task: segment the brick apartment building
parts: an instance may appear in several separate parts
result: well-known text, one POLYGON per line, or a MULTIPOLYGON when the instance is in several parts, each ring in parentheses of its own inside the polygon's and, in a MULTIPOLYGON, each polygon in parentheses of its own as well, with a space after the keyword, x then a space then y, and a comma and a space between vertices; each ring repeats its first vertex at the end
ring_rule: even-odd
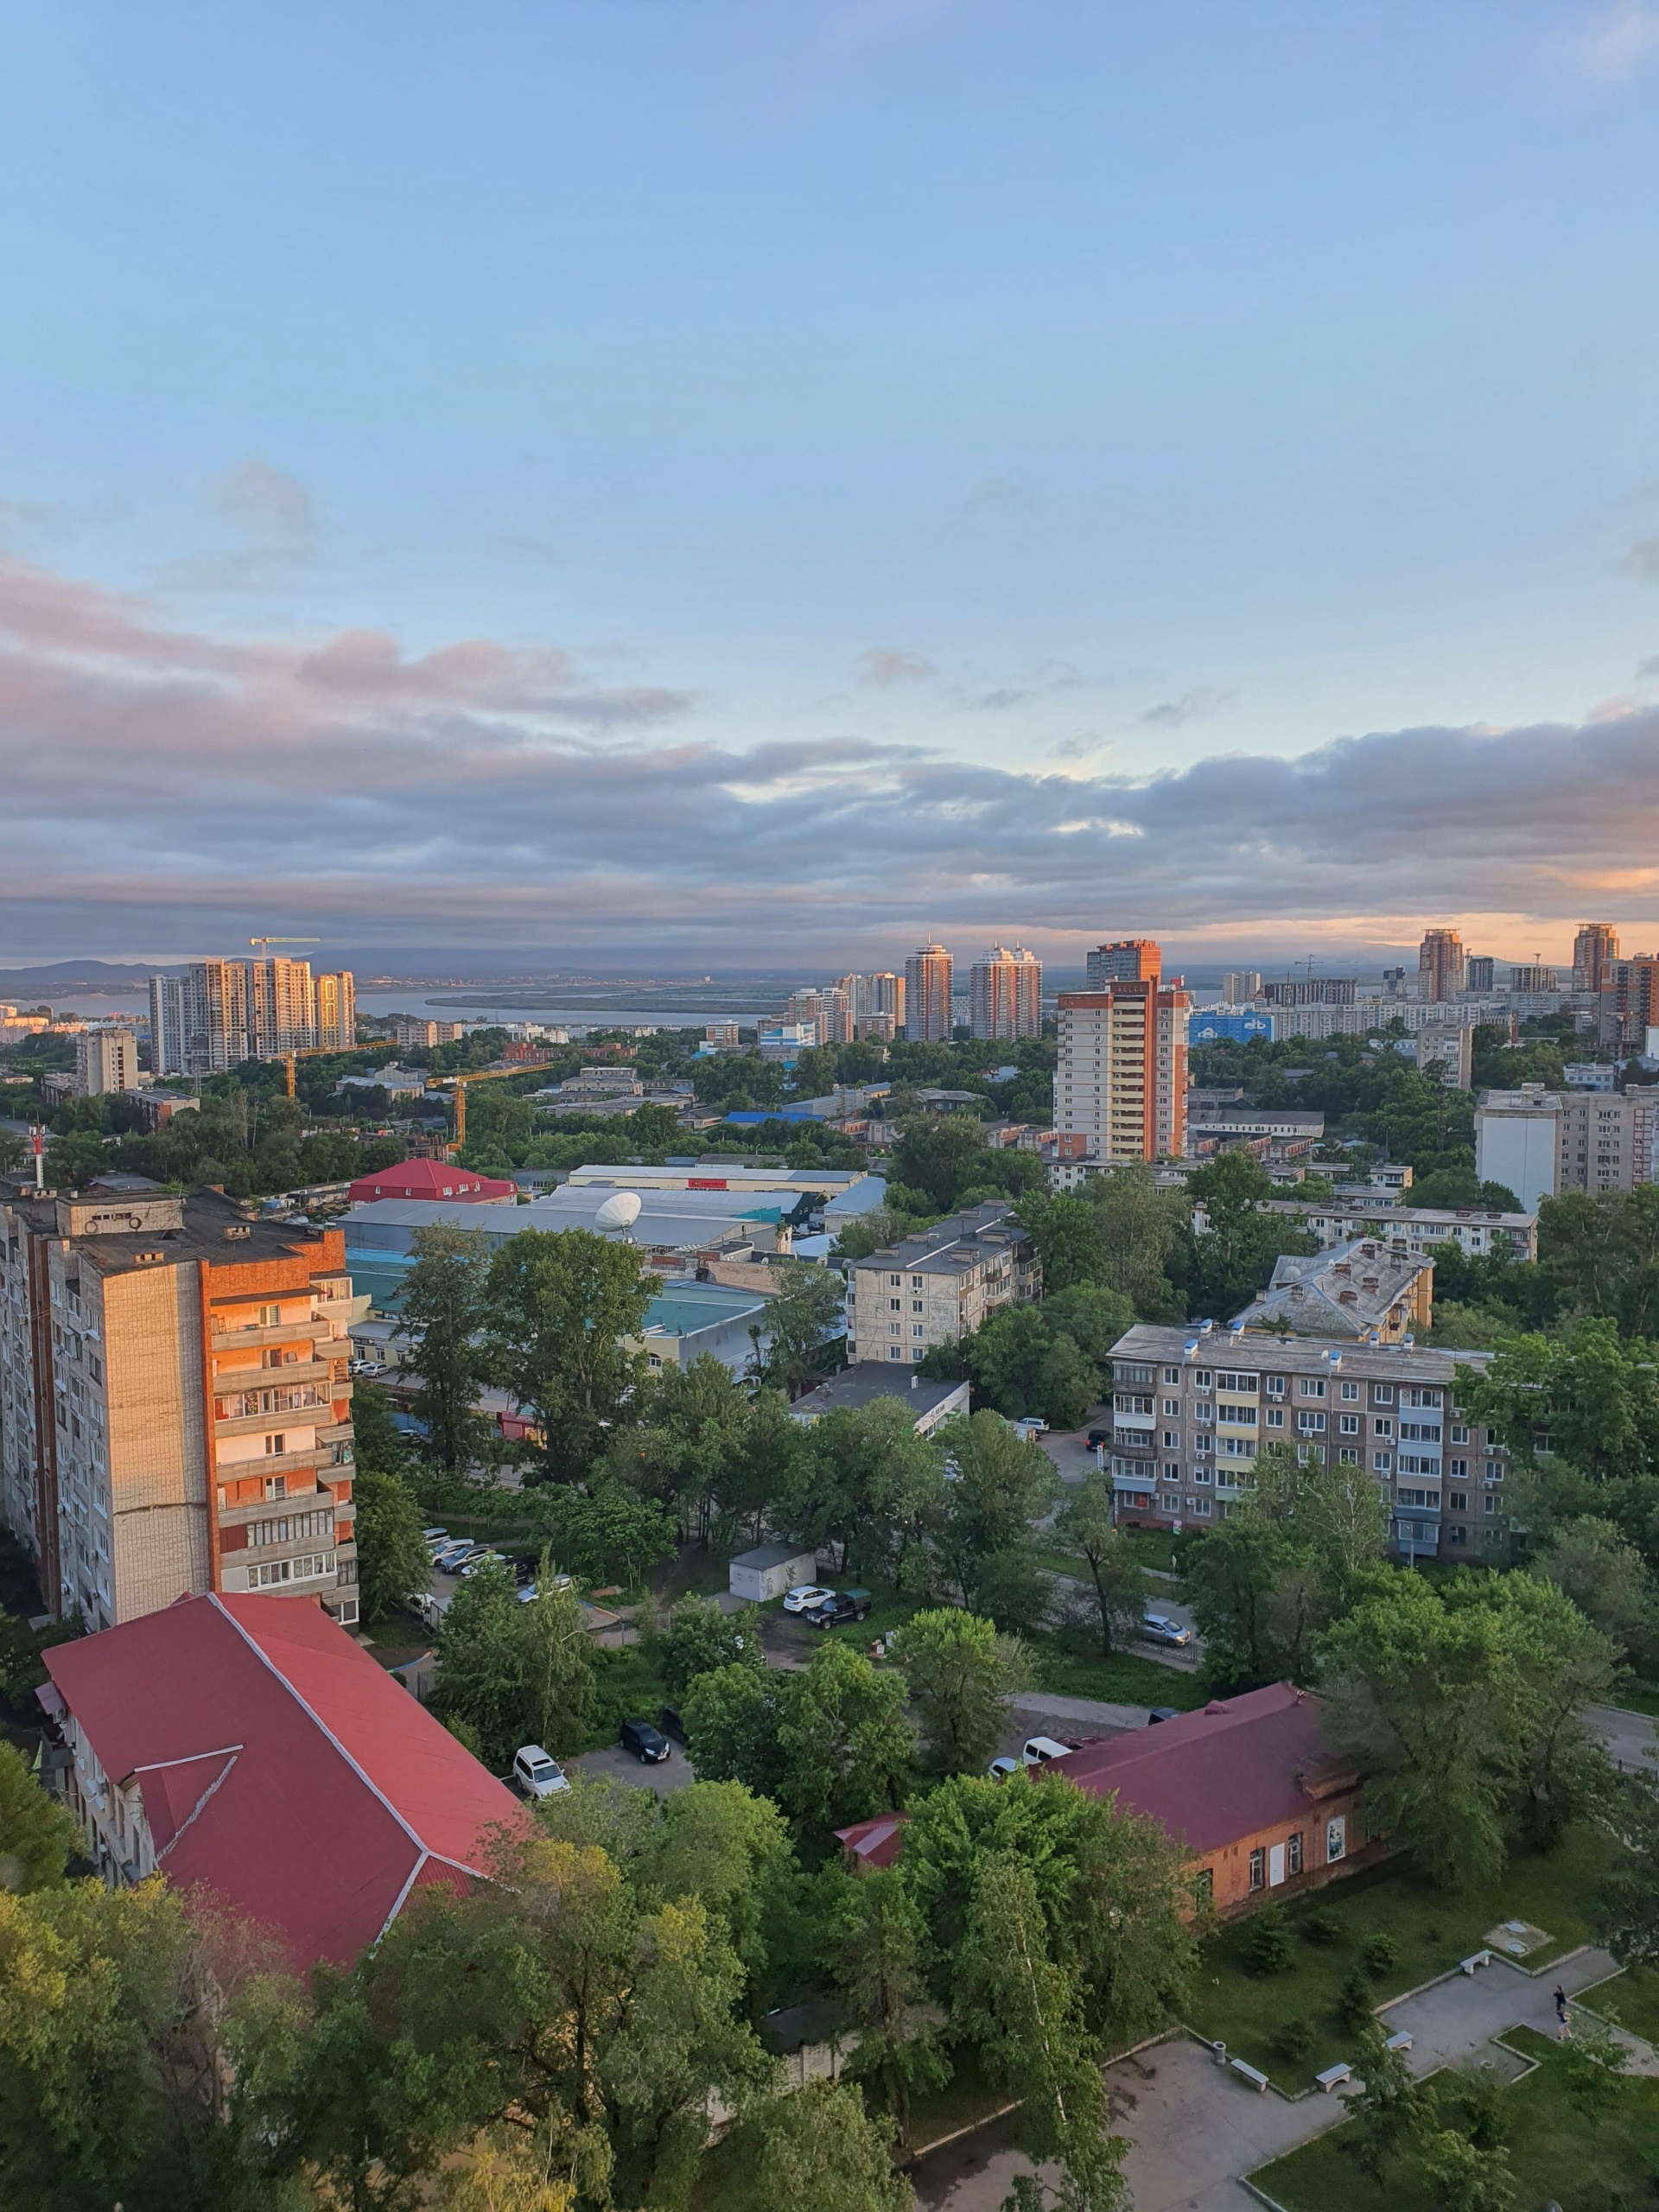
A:
POLYGON ((101 1198, 16 1198, 0 1202, 0 1515, 34 1558, 46 1605, 58 1618, 78 1611, 90 1629, 107 1628, 210 1590, 315 1597, 342 1624, 357 1620, 348 1323, 354 1311, 341 1230, 312 1231, 249 1217, 238 1202, 213 1192, 101 1198))
POLYGON ((848 1361, 900 1360, 914 1364, 934 1345, 957 1343, 1007 1305, 1031 1302, 1041 1296, 1041 1268, 1028 1233, 1013 1218, 1007 1203, 991 1202, 941 1223, 856 1262, 849 1272, 846 1305, 848 1361))
POLYGON ((1493 1430, 1467 1421, 1455 1402, 1459 1376, 1485 1365, 1490 1354, 1282 1338, 1264 1332, 1136 1325, 1113 1347, 1114 1399, 1109 1464, 1119 1519, 1129 1524, 1173 1529, 1214 1523, 1246 1492, 1256 1454, 1265 1445, 1286 1445, 1307 1459, 1364 1467, 1389 1499, 1392 1545, 1405 1556, 1474 1560, 1500 1541, 1508 1456, 1493 1430))

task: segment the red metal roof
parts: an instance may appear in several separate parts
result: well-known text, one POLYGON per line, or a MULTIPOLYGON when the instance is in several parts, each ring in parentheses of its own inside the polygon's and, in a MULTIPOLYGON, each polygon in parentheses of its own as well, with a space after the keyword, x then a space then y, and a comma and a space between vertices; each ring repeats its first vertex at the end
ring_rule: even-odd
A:
POLYGON ((107 1776, 118 1785, 137 1779, 161 1871, 176 1885, 205 1885, 284 1940, 296 1967, 348 1961, 378 1937, 414 1887, 441 1880, 459 1887, 480 1871, 488 1827, 525 1817, 517 1799, 314 1602, 294 1599, 217 1594, 190 1599, 46 1654, 53 1681, 107 1776))
POLYGON ((895 1863, 901 1853, 907 1815, 895 1810, 834 1832, 844 1848, 860 1866, 882 1869, 895 1863))
POLYGON ((1150 1815, 1192 1852, 1203 1853, 1295 1819, 1334 1786, 1357 1780, 1334 1761, 1323 1730, 1319 1703, 1312 1694, 1282 1681, 1152 1726, 1091 1743, 1049 1763, 1046 1771, 1064 1775, 1093 1796, 1116 1795, 1120 1809, 1150 1815))
POLYGON ((351 1185, 348 1195, 353 1204, 384 1199, 448 1200, 457 1202, 492 1203, 517 1198, 517 1186, 511 1180, 487 1177, 430 1159, 413 1159, 359 1178, 351 1185))

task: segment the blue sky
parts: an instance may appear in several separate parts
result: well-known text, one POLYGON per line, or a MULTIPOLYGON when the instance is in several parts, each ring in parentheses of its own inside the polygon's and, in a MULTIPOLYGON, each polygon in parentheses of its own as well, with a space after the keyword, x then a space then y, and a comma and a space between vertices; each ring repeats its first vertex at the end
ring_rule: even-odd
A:
POLYGON ((181 947, 314 912, 365 944, 499 944, 664 964, 667 931, 692 963, 897 955, 919 928, 1019 935, 1063 957, 1100 934, 1152 929, 1196 951, 1386 944, 1450 918, 1503 953, 1560 952, 1581 910, 1659 937, 1651 772, 1659 736, 1659 5, 898 1, 119 7, 0 4, 0 535, 14 591, 0 597, 0 756, 16 804, 0 842, 0 959, 181 947))

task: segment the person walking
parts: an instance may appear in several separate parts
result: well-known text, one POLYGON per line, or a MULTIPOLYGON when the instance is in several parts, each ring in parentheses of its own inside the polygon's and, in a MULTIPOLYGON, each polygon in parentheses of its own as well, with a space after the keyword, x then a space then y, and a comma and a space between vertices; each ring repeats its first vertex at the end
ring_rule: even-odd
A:
POLYGON ((1570 2032, 1567 1993, 1563 1986, 1558 1984, 1554 1993, 1554 1999, 1557 2024, 1558 2040, 1564 2041, 1568 2039, 1570 2032))

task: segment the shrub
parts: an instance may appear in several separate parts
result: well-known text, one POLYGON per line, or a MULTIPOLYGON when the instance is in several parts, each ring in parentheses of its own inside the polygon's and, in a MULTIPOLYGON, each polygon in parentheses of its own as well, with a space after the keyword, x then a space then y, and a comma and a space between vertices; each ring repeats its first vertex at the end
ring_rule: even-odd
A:
POLYGON ((1321 1908, 1307 1913, 1301 1922, 1301 1931, 1305 1940, 1310 1943, 1323 1948, 1334 1948, 1343 1941, 1344 1929, 1340 1916, 1330 1908, 1321 1908))
POLYGON ((1358 2031, 1366 2026, 1372 2018, 1372 1993, 1369 1979, 1363 1966, 1356 1964, 1345 1976, 1340 1988, 1337 2004, 1338 2015, 1344 2025, 1358 2031))
POLYGON ((1374 1979, 1382 1979, 1397 1968, 1402 1956, 1399 1944, 1392 1936, 1381 1932, 1368 1938, 1362 1948, 1361 1956, 1365 1972, 1374 1979))
POLYGON ((1282 1905, 1276 1903, 1264 1906, 1253 1918, 1246 1941, 1245 1954, 1248 1970, 1262 1976, 1288 1971, 1294 1963, 1294 1949, 1287 1916, 1282 1905))
POLYGON ((1279 2055, 1287 2061, 1294 2063, 1305 2058, 1313 2047, 1314 2040, 1313 2030, 1306 2019, 1300 2016, 1292 2016, 1282 2024, 1274 2038, 1274 2047, 1279 2055))

